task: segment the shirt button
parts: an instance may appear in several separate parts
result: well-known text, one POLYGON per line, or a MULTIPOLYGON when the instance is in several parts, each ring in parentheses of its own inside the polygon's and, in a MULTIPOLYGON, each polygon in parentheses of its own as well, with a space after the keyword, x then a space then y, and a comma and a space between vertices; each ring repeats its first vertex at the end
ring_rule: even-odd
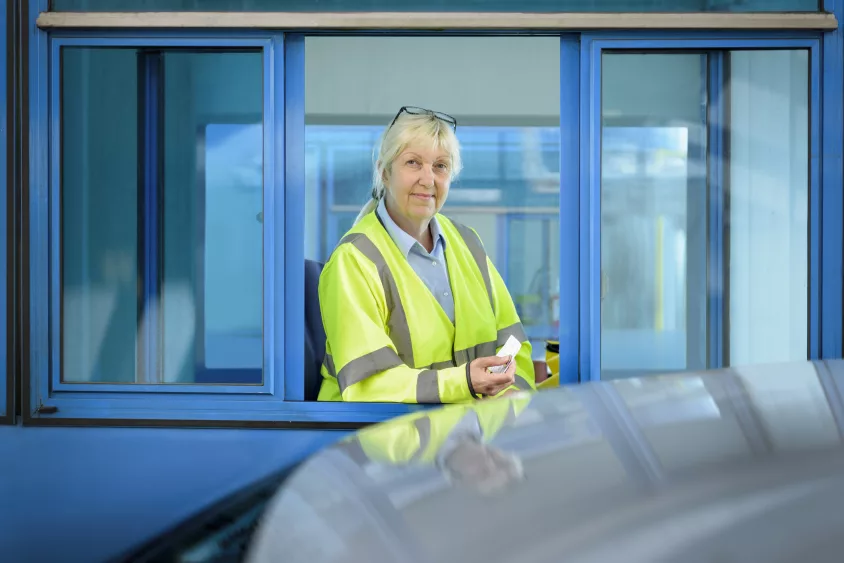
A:
POLYGON ((432 261, 432 266, 436 266, 435 267, 437 266, 437 262, 436 261, 432 261))
POLYGON ((444 292, 443 296, 444 295, 445 296, 449 296, 449 292, 444 292))

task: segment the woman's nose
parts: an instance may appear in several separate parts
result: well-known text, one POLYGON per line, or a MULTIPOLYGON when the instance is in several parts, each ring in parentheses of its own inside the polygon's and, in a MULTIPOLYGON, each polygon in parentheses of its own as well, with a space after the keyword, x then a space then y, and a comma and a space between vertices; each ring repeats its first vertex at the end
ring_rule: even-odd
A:
POLYGON ((420 183, 426 186, 432 186, 434 183, 434 174, 431 166, 423 165, 420 174, 420 183))

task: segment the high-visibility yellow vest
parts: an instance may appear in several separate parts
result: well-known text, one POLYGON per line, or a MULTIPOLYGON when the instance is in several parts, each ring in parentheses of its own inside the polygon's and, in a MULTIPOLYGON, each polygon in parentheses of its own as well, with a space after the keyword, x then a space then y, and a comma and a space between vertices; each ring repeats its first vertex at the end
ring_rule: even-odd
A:
POLYGON ((516 358, 516 388, 526 390, 536 388, 530 346, 506 286, 488 258, 476 231, 437 215, 446 242, 445 253, 455 308, 453 325, 428 288, 415 272, 374 213, 370 213, 349 231, 332 254, 320 277, 319 294, 322 317, 326 335, 326 355, 322 370, 323 380, 318 399, 324 401, 431 403, 454 403, 472 400, 465 365, 477 357, 494 356, 511 334, 524 343, 516 358))

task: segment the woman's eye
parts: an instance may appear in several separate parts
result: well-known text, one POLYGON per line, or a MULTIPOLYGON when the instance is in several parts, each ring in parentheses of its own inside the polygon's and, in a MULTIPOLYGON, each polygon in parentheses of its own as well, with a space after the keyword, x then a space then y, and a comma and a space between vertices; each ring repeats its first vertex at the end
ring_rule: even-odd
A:
POLYGON ((408 166, 409 165, 418 165, 419 163, 418 161, 414 159, 411 159, 407 161, 408 166))
POLYGON ((443 171, 447 171, 448 169, 448 165, 444 163, 439 163, 435 166, 440 170, 443 171))

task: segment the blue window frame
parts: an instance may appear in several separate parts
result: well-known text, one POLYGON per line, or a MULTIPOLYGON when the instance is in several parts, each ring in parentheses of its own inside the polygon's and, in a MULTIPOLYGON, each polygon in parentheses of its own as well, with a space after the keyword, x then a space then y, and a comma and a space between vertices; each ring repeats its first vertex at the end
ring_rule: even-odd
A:
MULTIPOLYGON (((94 423, 99 424, 153 424, 303 426, 331 425, 342 428, 380 420, 425 407, 389 404, 320 403, 304 402, 304 250, 305 182, 304 35, 266 32, 157 31, 45 32, 34 26, 38 12, 46 9, 46 0, 30 0, 30 95, 29 293, 30 383, 24 390, 24 420, 26 424, 94 423), (61 269, 60 180, 60 55, 63 47, 142 48, 153 50, 259 49, 262 57, 263 193, 262 368, 241 373, 245 379, 263 372, 264 378, 254 385, 215 384, 204 350, 196 350, 197 371, 207 374, 192 385, 164 386, 156 384, 68 383, 61 379, 61 283, 55 274, 61 269)), ((600 332, 600 97, 601 53, 606 50, 682 50, 716 52, 733 49, 800 48, 811 50, 811 135, 812 151, 810 193, 810 357, 833 357, 841 355, 841 181, 842 109, 837 106, 831 118, 837 129, 819 126, 823 108, 842 101, 840 32, 823 35, 825 80, 820 80, 821 35, 688 33, 681 38, 674 34, 561 34, 559 253, 559 328, 561 381, 574 382, 600 378, 600 332), (834 154, 820 170, 819 154, 834 154)), ((144 244, 144 300, 154 299, 158 246, 144 244)), ((157 59, 149 56, 143 64, 148 107, 155 116, 157 59)), ((145 367, 155 365, 158 337, 154 330, 147 332, 140 348, 145 367)), ((139 124, 150 129, 141 138, 152 142, 156 137, 156 120, 146 119, 139 124)), ((706 71, 712 81, 723 71, 716 55, 706 71)), ((723 275, 723 261, 707 261, 709 276, 723 275)), ((724 361, 721 351, 716 346, 707 350, 709 365, 724 361)), ((151 240, 159 229, 154 216, 142 228, 151 240)), ((144 164, 148 175, 155 169, 154 151, 146 150, 144 164)), ((718 322, 708 324, 709 338, 720 339, 718 322)), ((708 158, 719 151, 718 138, 711 138, 708 158)), ((157 194, 151 189, 142 194, 151 206, 157 194)), ((723 221, 714 211, 707 218, 716 224, 723 221)), ((710 302, 713 312, 721 306, 710 302)))
MULTIPOLYGON (((304 36, 275 33, 220 33, 106 32, 93 38, 81 32, 36 33, 33 38, 33 90, 39 93, 32 105, 33 140, 48 154, 47 165, 33 155, 31 211, 31 351, 32 373, 27 424, 53 424, 65 420, 171 420, 213 424, 251 421, 268 424, 357 423, 374 421, 425 407, 389 404, 310 403, 304 401, 303 313, 304 249, 303 244, 305 195, 304 168, 304 36), (141 210, 157 209, 160 149, 162 101, 160 96, 162 53, 211 49, 261 49, 263 64, 263 212, 263 381, 250 381, 260 370, 240 372, 250 385, 231 384, 231 377, 216 385, 201 343, 197 348, 196 378, 192 384, 162 385, 153 377, 161 362, 160 321, 146 323, 138 336, 138 376, 131 385, 109 381, 67 381, 62 379, 62 280, 54 273, 62 271, 62 131, 62 50, 71 49, 134 49, 144 54, 138 58, 138 98, 141 102, 138 121, 140 188, 138 199, 141 210), (49 294, 49 301, 37 298, 49 294)), ((161 216, 143 212, 138 245, 141 310, 158 298, 162 247, 152 243, 161 229, 161 216)), ((560 320, 576 318, 569 307, 575 296, 560 299, 560 320)), ((561 279, 561 289, 573 287, 576 271, 566 267, 570 279, 561 279)), ((577 117, 576 106, 567 105, 565 121, 572 124, 577 117)), ((576 170, 567 169, 570 193, 574 193, 576 170)), ((201 251, 204 233, 196 234, 201 251)), ((201 335, 203 316, 197 315, 201 335)), ((204 208, 201 195, 198 207, 204 208)), ((209 123, 202 132, 207 136, 209 123)))
MULTIPOLYGON (((601 378, 602 301, 606 277, 602 273, 602 161, 602 114, 601 104, 603 55, 623 53, 651 54, 668 53, 702 53, 709 56, 703 73, 709 83, 707 120, 714 124, 708 131, 708 155, 707 160, 709 191, 706 215, 709 229, 705 279, 711 284, 724 279, 728 259, 724 255, 724 210, 727 178, 722 165, 724 135, 721 127, 726 105, 723 98, 724 53, 732 51, 781 50, 808 50, 809 89, 808 136, 808 290, 808 359, 841 351, 821 346, 822 337, 828 333, 840 343, 840 314, 841 278, 827 274, 819 253, 823 232, 830 227, 841 230, 841 206, 826 205, 821 216, 821 201, 840 201, 840 170, 830 175, 821 175, 819 154, 822 141, 820 119, 824 101, 821 89, 821 37, 816 35, 770 34, 763 37, 757 34, 648 34, 621 34, 595 33, 583 35, 581 49, 581 95, 593 102, 581 105, 581 165, 583 173, 580 179, 580 220, 588 236, 581 239, 580 253, 581 327, 580 334, 581 380, 596 380, 601 378), (829 289, 832 309, 822 300, 829 289), (821 310, 834 310, 837 314, 821 317, 821 310)), ((724 348, 725 318, 724 292, 709 290, 707 305, 707 367, 720 367, 729 361, 724 348)), ((830 241, 833 252, 841 253, 840 231, 830 241)), ((839 138, 841 129, 832 134, 839 138)), ((827 245, 824 238, 824 260, 827 245)))
MULTIPOLYGON (((844 57, 841 24, 838 29, 823 35, 823 60, 821 68, 823 79, 821 95, 822 111, 821 115, 823 160, 821 172, 822 176, 821 196, 823 200, 821 222, 822 250, 813 249, 813 257, 821 262, 820 291, 822 305, 820 322, 822 327, 820 338, 820 357, 825 359, 840 358, 844 352, 844 331, 841 326, 844 315, 844 289, 841 282, 844 277, 844 231, 842 213, 844 206, 844 192, 842 188, 842 154, 844 150, 844 97, 842 93, 844 68, 844 57)), ((844 0, 823 0, 823 9, 834 14, 840 23, 844 17, 844 0)))
POLYGON ((0 377, 0 424, 11 424, 14 419, 14 381, 8 369, 9 363, 7 332, 8 306, 7 288, 8 266, 7 253, 8 209, 7 204, 9 171, 7 156, 9 131, 8 116, 11 110, 7 103, 7 45, 9 35, 7 13, 11 8, 11 3, 0 0, 0 28, 4 35, 0 43, 0 263, 5 268, 0 276, 0 369, 3 373, 0 377))
POLYGON ((514 2, 510 0, 492 0, 482 3, 472 1, 448 2, 441 0, 421 2, 417 0, 368 0, 364 2, 343 0, 324 0, 316 5, 306 0, 286 0, 283 4, 270 0, 216 0, 212 1, 202 0, 99 0, 95 2, 88 0, 52 0, 52 9, 59 11, 263 11, 283 10, 295 12, 300 11, 338 11, 342 12, 383 11, 419 12, 428 11, 466 11, 567 12, 611 11, 632 12, 692 12, 815 11, 819 8, 819 0, 633 0, 625 2, 602 3, 591 0, 533 0, 526 2, 514 2))
MULTIPOLYGON (((368 190, 365 186, 371 170, 344 170, 345 174, 362 180, 361 193, 337 192, 335 184, 336 161, 343 159, 348 164, 349 159, 339 154, 336 142, 321 142, 334 131, 331 126, 321 125, 305 126, 304 35, 287 35, 285 39, 286 51, 287 125, 286 198, 289 208, 285 229, 288 233, 286 274, 292 289, 288 294, 287 320, 290 332, 302 324, 301 282, 304 278, 304 246, 301 241, 307 215, 305 211, 305 150, 309 151, 315 169, 312 173, 325 185, 316 198, 321 215, 325 221, 323 230, 314 237, 315 256, 324 260, 358 214, 359 202, 368 190), (292 150, 301 152, 292 157, 292 150)), ((573 222, 559 226, 559 287, 557 309, 557 327, 550 318, 547 324, 538 323, 528 335, 546 339, 551 331, 569 335, 578 332, 570 330, 578 323, 576 258, 578 222, 575 214, 573 222)), ((560 171, 561 191, 559 207, 567 213, 577 208, 579 164, 576 158, 578 142, 577 124, 579 117, 578 104, 561 94, 561 130, 565 133, 559 146, 563 154, 560 171), (574 149, 573 153, 562 151, 566 144, 574 149)), ((491 145, 496 147, 495 156, 518 154, 519 127, 475 127, 466 124, 461 142, 465 161, 471 151, 482 152, 491 145)), ((365 161, 354 156, 365 153, 369 161, 373 144, 382 128, 358 125, 353 127, 344 126, 341 131, 346 141, 341 150, 356 154, 349 157, 357 164, 365 161)), ((517 207, 525 202, 506 201, 503 205, 515 205, 514 213, 500 213, 497 222, 499 235, 505 244, 499 242, 496 254, 492 258, 506 282, 508 275, 507 235, 515 222, 523 218, 517 207)), ((579 94, 577 81, 572 81, 570 76, 578 76, 579 56, 561 57, 560 68, 564 88, 579 94)), ((285 381, 287 398, 302 401, 304 385, 303 370, 289 371, 285 381)), ((457 181, 463 189, 484 188, 488 178, 473 178, 468 163, 457 181)), ((560 373, 563 382, 577 382, 577 349, 560 373)), ((563 54, 573 51, 580 53, 577 36, 561 36, 563 54)), ((546 207, 550 198, 530 193, 530 207, 546 207)), ((453 203, 449 201, 449 213, 457 214, 465 207, 480 209, 479 205, 453 203)), ((496 187, 508 181, 507 172, 499 170, 492 182, 496 187)), ((546 235, 542 241, 545 253, 550 252, 551 242, 546 235)), ((541 297, 553 290, 546 284, 537 293, 541 297)), ((532 214, 547 222, 552 216, 545 214, 532 214)), ((371 407, 359 403, 355 408, 362 411, 371 407)), ((556 154, 558 140, 554 138, 550 141, 556 154)), ((398 406, 403 412, 416 407, 398 406)), ((396 409, 395 405, 376 405, 396 409)))
MULTIPOLYGON (((71 392, 75 394, 88 391, 105 392, 113 391, 134 394, 156 391, 155 374, 161 363, 161 316, 165 309, 148 305, 158 299, 160 290, 160 231, 159 162, 162 132, 157 128, 162 119, 160 70, 161 54, 139 51, 138 102, 146 111, 141 112, 139 127, 139 218, 138 252, 141 278, 139 308, 147 314, 138 335, 138 381, 130 386, 120 383, 90 383, 68 382, 62 379, 63 349, 53 349, 50 358, 50 388, 53 393, 71 392)), ((62 163, 61 143, 62 53, 65 48, 139 48, 150 47, 177 52, 179 48, 256 48, 261 50, 265 76, 270 76, 275 54, 271 37, 209 40, 194 40, 151 38, 93 40, 75 37, 54 37, 51 42, 50 108, 55 117, 51 116, 51 163, 62 163)), ((65 313, 61 275, 51 273, 66 271, 67 265, 62 263, 62 205, 53 205, 50 210, 50 244, 48 249, 50 278, 51 311, 65 313)), ((273 188, 264 190, 263 206, 271 226, 276 212, 283 216, 283 206, 275 208, 277 190, 266 178, 272 178, 275 163, 272 157, 275 140, 274 129, 274 107, 270 100, 271 84, 264 81, 264 129, 268 132, 264 146, 264 185, 273 188)), ((275 365, 274 358, 265 357, 263 362, 268 378, 253 385, 207 385, 204 378, 191 385, 168 386, 167 393, 272 394, 281 382, 273 377, 275 365)), ((62 176, 54 166, 50 178, 50 200, 62 203, 62 176)), ((50 316, 53 346, 63 342, 62 323, 50 316)), ((271 250, 277 242, 272 227, 264 229, 264 247, 271 250)), ((270 287, 274 272, 267 268, 264 283, 270 287)), ((278 333, 279 341, 270 342, 269 350, 283 340, 283 330, 278 333)), ((273 328, 271 323, 268 328, 271 334, 273 328)))
MULTIPOLYGON (((301 209, 305 203, 297 165, 304 160, 302 95, 287 95, 303 84, 303 71, 286 69, 286 62, 301 52, 301 38, 286 39, 279 33, 214 34, 204 33, 181 35, 151 32, 126 34, 106 33, 94 38, 77 32, 45 34, 38 32, 31 38, 33 75, 32 134, 36 150, 32 154, 30 211, 31 349, 31 383, 27 395, 26 424, 59 424, 68 420, 107 423, 131 420, 186 422, 193 424, 236 424, 247 421, 277 426, 336 424, 341 427, 383 419, 421 407, 398 405, 371 405, 308 403, 301 401, 304 339, 302 335, 303 250, 301 243, 301 209), (263 63, 263 206, 262 215, 264 256, 263 279, 263 382, 247 385, 209 383, 209 370, 199 369, 196 383, 183 385, 155 385, 147 375, 156 369, 159 337, 154 328, 139 332, 140 381, 130 385, 110 382, 69 382, 62 379, 61 277, 55 274, 62 271, 61 183, 61 56, 65 48, 131 49, 148 50, 153 56, 139 57, 139 97, 147 109, 138 118, 143 192, 137 199, 149 209, 155 209, 156 143, 162 134, 157 129, 161 102, 157 95, 160 59, 154 54, 185 51, 259 49, 263 63), (49 159, 38 158, 39 154, 49 154, 49 159)), ((144 224, 139 227, 148 240, 138 248, 144 303, 154 299, 159 247, 151 243, 159 229, 156 213, 144 213, 144 224)))

